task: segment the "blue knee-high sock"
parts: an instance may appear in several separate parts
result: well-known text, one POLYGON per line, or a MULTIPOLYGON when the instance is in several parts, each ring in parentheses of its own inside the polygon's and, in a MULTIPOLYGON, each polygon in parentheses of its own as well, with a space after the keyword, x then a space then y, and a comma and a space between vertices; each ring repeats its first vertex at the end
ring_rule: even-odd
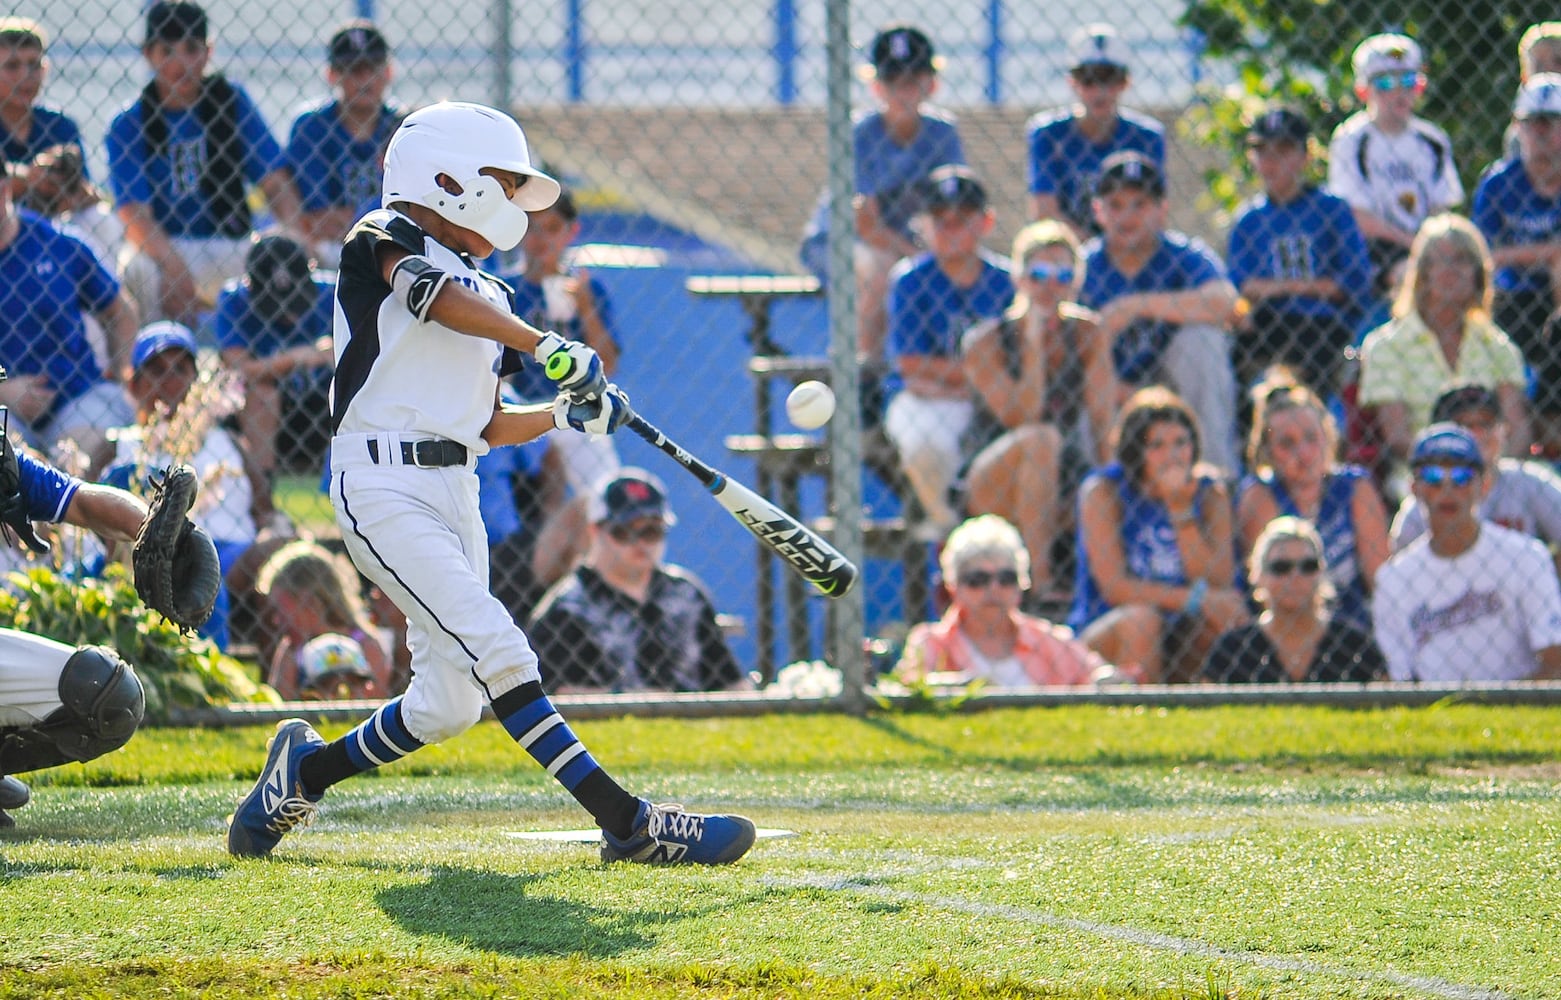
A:
POLYGON ((620 838, 630 837, 641 800, 626 792, 601 768, 546 697, 539 682, 532 682, 492 699, 495 714, 508 733, 593 816, 602 827, 620 838))
POLYGON ((300 764, 300 776, 306 789, 316 794, 322 793, 330 786, 349 777, 398 760, 422 748, 425 744, 409 733, 401 713, 401 699, 397 698, 384 705, 350 732, 327 745, 324 749, 305 758, 300 764))

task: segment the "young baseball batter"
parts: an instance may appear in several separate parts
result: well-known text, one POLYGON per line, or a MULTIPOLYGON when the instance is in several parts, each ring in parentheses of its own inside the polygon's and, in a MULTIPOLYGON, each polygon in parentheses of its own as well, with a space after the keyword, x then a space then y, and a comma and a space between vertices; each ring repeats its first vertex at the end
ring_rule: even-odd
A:
POLYGON ((331 498, 353 562, 406 613, 414 673, 408 691, 329 746, 305 721, 280 722, 260 778, 229 820, 228 849, 237 856, 266 856, 287 832, 312 820, 329 786, 462 732, 478 721, 485 701, 511 736, 580 802, 603 829, 602 858, 653 863, 728 863, 742 856, 755 840, 755 826, 743 817, 688 813, 679 806, 654 804, 627 793, 601 768, 555 710, 540 685, 537 656, 500 601, 489 594, 487 541, 479 513, 475 458, 490 448, 530 440, 554 428, 610 434, 630 415, 627 398, 603 379, 600 360, 588 345, 530 327, 507 309, 505 285, 478 270, 473 261, 518 244, 528 225, 526 212, 548 208, 559 194, 559 183, 532 167, 522 129, 504 113, 473 104, 441 103, 410 114, 392 137, 385 156, 382 209, 365 216, 349 233, 342 254, 334 329, 336 369, 332 390, 331 498), (498 384, 515 350, 540 360, 563 392, 554 402, 517 407, 498 403, 498 384))

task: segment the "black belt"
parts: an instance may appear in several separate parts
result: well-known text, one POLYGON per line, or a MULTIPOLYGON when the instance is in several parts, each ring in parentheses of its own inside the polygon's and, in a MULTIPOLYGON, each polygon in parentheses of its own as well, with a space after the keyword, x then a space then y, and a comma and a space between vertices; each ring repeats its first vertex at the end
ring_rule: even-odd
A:
MULTIPOLYGON (((431 438, 414 441, 399 441, 401 464, 422 468, 438 468, 466 465, 469 449, 457 442, 440 438, 431 438)), ((366 442, 370 458, 376 464, 381 464, 379 441, 375 438, 371 438, 366 442)))

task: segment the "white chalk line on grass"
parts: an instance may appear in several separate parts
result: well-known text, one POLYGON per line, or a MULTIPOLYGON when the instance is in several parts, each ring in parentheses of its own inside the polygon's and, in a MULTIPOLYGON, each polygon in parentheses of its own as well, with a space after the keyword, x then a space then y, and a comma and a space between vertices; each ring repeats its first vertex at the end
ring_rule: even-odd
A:
POLYGON ((1416 990, 1448 1000, 1517 1000, 1512 995, 1489 989, 1455 983, 1435 977, 1410 975, 1391 971, 1360 970, 1257 952, 1226 949, 1200 941, 1138 928, 1067 917, 1034 908, 986 903, 954 897, 892 889, 872 883, 880 878, 901 877, 903 872, 840 878, 824 877, 812 879, 765 879, 766 883, 777 887, 808 888, 854 893, 882 900, 915 904, 978 916, 1077 931, 1140 946, 1164 950, 1183 955, 1241 963, 1273 971, 1296 973, 1367 982, 1378 982, 1416 990))

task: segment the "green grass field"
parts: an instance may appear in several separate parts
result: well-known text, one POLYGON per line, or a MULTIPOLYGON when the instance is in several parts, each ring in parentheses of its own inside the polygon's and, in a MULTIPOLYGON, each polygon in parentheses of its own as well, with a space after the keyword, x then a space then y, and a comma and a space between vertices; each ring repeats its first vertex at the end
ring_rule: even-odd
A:
POLYGON ((1442 705, 1424 710, 1019 708, 961 715, 787 716, 724 720, 619 720, 578 723, 575 729, 625 785, 658 798, 738 810, 794 837, 761 840, 742 863, 718 870, 603 866, 591 845, 528 841, 509 833, 588 826, 585 815, 491 723, 391 768, 333 789, 316 826, 288 837, 270 861, 234 861, 223 852, 223 819, 259 769, 267 730, 147 730, 105 761, 33 775, 34 801, 0 839, 0 998, 756 997, 1079 998, 1541 998, 1561 996, 1561 709, 1442 705))

